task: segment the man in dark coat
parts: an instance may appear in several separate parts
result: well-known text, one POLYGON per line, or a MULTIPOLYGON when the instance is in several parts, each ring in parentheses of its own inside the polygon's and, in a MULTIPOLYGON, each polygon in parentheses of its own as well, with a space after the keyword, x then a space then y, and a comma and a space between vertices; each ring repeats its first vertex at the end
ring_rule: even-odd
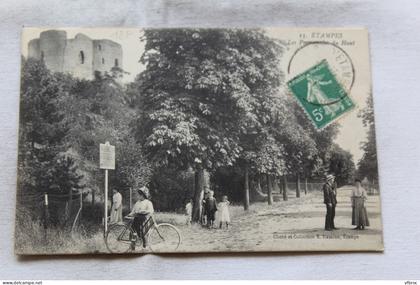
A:
POLYGON ((334 230, 332 229, 337 229, 334 224, 335 213, 336 203, 337 205, 336 193, 337 195, 336 182, 335 184, 334 179, 335 178, 333 175, 329 174, 326 178, 326 183, 323 185, 324 201, 325 202, 327 211, 325 221, 325 230, 330 231, 334 230))

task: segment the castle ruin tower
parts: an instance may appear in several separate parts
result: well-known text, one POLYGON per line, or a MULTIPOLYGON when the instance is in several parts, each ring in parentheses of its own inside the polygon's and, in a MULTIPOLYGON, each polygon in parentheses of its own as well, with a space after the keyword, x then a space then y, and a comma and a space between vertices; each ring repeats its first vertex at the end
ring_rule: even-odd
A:
POLYGON ((122 49, 121 45, 113 41, 105 39, 93 40, 80 32, 72 39, 67 39, 67 34, 65 31, 49 30, 41 33, 39 38, 31 40, 28 44, 28 57, 37 59, 43 61, 48 69, 54 72, 58 72, 69 73, 78 78, 89 79, 93 79, 96 71, 102 73, 110 72, 113 67, 118 67, 122 69, 122 49))
POLYGON ((32 40, 29 44, 29 55, 33 55, 34 58, 41 60, 43 60, 47 68, 54 72, 63 72, 64 59, 65 47, 66 47, 67 35, 65 31, 49 30, 41 33, 39 39, 32 40))

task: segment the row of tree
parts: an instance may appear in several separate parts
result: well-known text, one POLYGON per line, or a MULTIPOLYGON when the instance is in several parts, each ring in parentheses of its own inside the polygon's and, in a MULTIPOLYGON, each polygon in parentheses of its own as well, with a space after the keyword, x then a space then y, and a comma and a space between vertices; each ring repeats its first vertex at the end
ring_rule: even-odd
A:
MULTIPOLYGON (((136 138, 141 144, 154 168, 173 168, 181 170, 192 169, 195 173, 195 183, 193 219, 198 220, 204 188, 204 170, 213 173, 221 168, 235 168, 243 177, 243 200, 245 209, 249 209, 249 186, 251 178, 258 181, 265 176, 268 182, 268 204, 272 203, 272 186, 280 177, 295 176, 298 184, 300 177, 322 176, 326 171, 333 171, 338 174, 339 182, 346 184, 353 175, 354 167, 351 155, 333 143, 339 127, 336 123, 318 132, 293 99, 279 88, 283 86, 284 76, 279 68, 283 49, 281 42, 271 39, 262 30, 218 29, 177 29, 172 30, 148 30, 144 32, 145 50, 140 61, 147 67, 131 85, 139 115, 136 122, 136 138)), ((301 195, 297 186, 297 196, 301 195)))
MULTIPOLYGON (((282 43, 270 38, 261 30, 215 29, 178 29, 174 30, 146 30, 142 39, 146 45, 140 61, 147 67, 131 84, 120 85, 122 70, 115 68, 108 74, 97 74, 93 80, 80 80, 64 74, 52 73, 39 61, 23 58, 19 156, 19 188, 25 192, 67 194, 70 200, 75 190, 88 188, 94 194, 101 193, 103 178, 98 168, 98 144, 107 141, 116 146, 116 169, 111 176, 111 185, 123 191, 149 183, 157 209, 174 210, 191 194, 194 199, 194 219, 198 221, 203 193, 207 184, 206 173, 210 174, 213 187, 224 193, 230 192, 227 181, 241 181, 239 193, 235 195, 248 210, 250 201, 250 188, 260 189, 263 184, 267 190, 269 205, 273 200, 272 190, 286 184, 286 178, 293 178, 299 186, 300 179, 321 178, 327 172, 336 173, 339 184, 347 184, 353 177, 355 169, 351 154, 333 143, 340 126, 334 123, 321 131, 316 130, 292 97, 283 92, 284 76, 279 68, 283 49, 282 43)), ((366 154, 364 159, 369 163, 368 152, 376 150, 369 141, 364 147, 366 154)), ((362 113, 367 123, 370 112, 362 113)), ((300 188, 296 187, 296 196, 300 197, 300 188)), ((283 198, 287 200, 287 191, 283 190, 283 198)), ((362 161, 358 168, 365 167, 362 161)))

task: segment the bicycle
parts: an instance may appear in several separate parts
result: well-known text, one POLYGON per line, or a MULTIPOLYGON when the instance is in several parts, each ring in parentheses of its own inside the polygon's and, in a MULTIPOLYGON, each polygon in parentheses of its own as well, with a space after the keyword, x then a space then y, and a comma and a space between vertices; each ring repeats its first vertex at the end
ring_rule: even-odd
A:
MULTIPOLYGON (((157 224, 152 215, 144 224, 143 228, 144 234, 148 241, 148 246, 152 252, 161 252, 159 253, 175 252, 178 248, 181 242, 181 235, 179 230, 174 226, 168 223, 157 224)), ((121 253, 134 252, 137 246, 138 247, 142 248, 142 239, 138 237, 136 232, 132 226, 134 219, 126 217, 126 222, 110 225, 105 237, 105 243, 108 250, 112 253, 121 253)))

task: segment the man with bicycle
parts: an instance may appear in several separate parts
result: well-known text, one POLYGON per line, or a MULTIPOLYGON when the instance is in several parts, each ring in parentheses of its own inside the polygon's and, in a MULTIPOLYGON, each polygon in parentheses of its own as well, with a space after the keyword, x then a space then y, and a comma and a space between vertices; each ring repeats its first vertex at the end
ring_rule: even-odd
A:
POLYGON ((150 195, 149 189, 144 186, 137 190, 139 197, 138 201, 134 205, 131 213, 126 216, 128 218, 134 218, 132 225, 132 227, 136 232, 138 236, 142 239, 143 243, 143 248, 146 248, 148 243, 147 239, 146 234, 151 225, 152 221, 151 216, 154 212, 154 208, 152 203, 149 199, 150 195))

